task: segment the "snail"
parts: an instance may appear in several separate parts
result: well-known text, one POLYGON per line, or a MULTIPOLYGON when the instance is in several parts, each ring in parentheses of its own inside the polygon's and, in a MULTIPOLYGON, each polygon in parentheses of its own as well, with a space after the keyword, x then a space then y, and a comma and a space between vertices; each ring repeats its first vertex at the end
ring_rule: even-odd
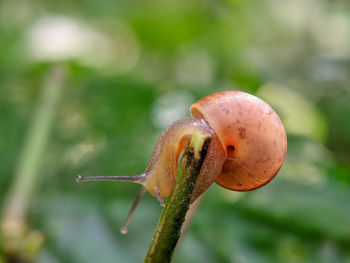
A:
POLYGON ((188 144, 194 131, 202 131, 211 134, 211 140, 191 197, 191 204, 214 182, 227 189, 238 191, 248 191, 261 187, 273 179, 280 169, 285 159, 287 148, 287 140, 284 126, 276 113, 267 103, 255 96, 241 91, 225 91, 206 96, 193 104, 190 110, 191 116, 176 121, 165 129, 157 141, 146 170, 139 175, 127 176, 103 176, 77 177, 77 182, 96 180, 126 181, 138 183, 143 185, 135 201, 124 226, 121 230, 125 234, 132 214, 142 196, 147 191, 157 198, 161 205, 165 204, 162 198, 169 196, 176 176, 178 160, 179 156, 188 144))

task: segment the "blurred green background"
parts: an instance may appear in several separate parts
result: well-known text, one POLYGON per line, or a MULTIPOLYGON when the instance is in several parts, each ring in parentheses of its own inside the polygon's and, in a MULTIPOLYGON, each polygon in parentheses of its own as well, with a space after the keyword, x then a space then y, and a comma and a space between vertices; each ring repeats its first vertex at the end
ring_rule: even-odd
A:
POLYGON ((84 1, 2 0, 0 4, 0 202, 2 209, 2 234, 0 262, 7 262, 10 250, 19 245, 24 259, 36 254, 35 263, 78 262, 142 262, 162 209, 155 198, 146 194, 132 220, 127 235, 121 235, 119 231, 139 188, 136 184, 106 182, 75 184, 75 175, 138 174, 145 168, 156 140, 163 129, 174 120, 189 115, 189 106, 198 99, 211 93, 224 90, 241 90, 257 95, 272 105, 285 125, 288 137, 288 152, 285 164, 276 178, 265 187, 248 193, 230 192, 214 184, 206 193, 174 258, 174 262, 333 262, 350 262, 350 2, 346 0, 259 0, 180 1, 170 0, 130 1, 94 0, 84 1), (20 245, 6 238, 18 231, 20 245))

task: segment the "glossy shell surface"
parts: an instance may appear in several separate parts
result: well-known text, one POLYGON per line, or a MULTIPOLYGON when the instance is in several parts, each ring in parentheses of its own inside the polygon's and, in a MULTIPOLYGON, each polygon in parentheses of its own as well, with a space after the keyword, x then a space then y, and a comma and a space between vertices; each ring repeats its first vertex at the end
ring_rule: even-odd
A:
POLYGON ((215 179, 217 183, 222 186, 229 189, 239 191, 248 191, 262 186, 269 182, 279 171, 285 159, 287 148, 287 140, 284 127, 279 117, 273 109, 265 102, 257 97, 244 92, 236 91, 226 91, 217 93, 207 96, 192 105, 191 110, 191 115, 203 118, 214 129, 222 144, 226 152, 227 157, 224 163, 221 174, 215 179))

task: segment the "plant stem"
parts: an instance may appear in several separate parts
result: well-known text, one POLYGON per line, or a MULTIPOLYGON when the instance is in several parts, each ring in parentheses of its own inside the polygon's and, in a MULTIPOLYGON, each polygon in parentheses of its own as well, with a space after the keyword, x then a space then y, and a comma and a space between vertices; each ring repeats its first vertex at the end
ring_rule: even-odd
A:
POLYGON ((3 244, 5 252, 12 254, 20 253, 20 251, 25 245, 24 243, 27 238, 28 233, 27 224, 27 215, 31 204, 32 198, 40 179, 40 174, 39 170, 47 143, 50 131, 56 111, 58 103, 62 90, 65 77, 65 69, 61 67, 56 67, 48 77, 43 87, 36 111, 34 112, 33 119, 19 159, 17 169, 14 176, 14 181, 10 189, 6 199, 2 217, 0 223, 0 227, 3 244))
POLYGON ((181 234, 181 228, 190 205, 191 196, 197 177, 198 176, 210 142, 211 135, 200 132, 195 132, 192 137, 191 142, 184 152, 177 174, 172 192, 167 201, 148 251, 144 263, 163 263, 170 262, 173 251, 181 234))

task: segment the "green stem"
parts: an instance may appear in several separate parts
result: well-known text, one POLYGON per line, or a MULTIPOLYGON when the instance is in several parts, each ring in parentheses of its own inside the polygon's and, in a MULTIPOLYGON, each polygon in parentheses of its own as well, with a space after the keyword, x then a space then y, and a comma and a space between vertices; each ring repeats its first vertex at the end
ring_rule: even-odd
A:
POLYGON ((204 134, 200 132, 195 132, 192 137, 191 141, 184 153, 180 164, 173 189, 167 201, 148 251, 144 263, 163 263, 170 262, 173 251, 181 234, 181 228, 190 205, 191 196, 197 177, 199 173, 211 139, 210 134, 204 134))
POLYGON ((47 79, 43 87, 36 111, 34 112, 33 119, 18 162, 18 166, 14 176, 14 182, 7 196, 1 220, 1 233, 5 250, 9 251, 9 253, 14 253, 21 247, 27 231, 26 218, 35 189, 39 181, 40 177, 39 169, 41 164, 45 149, 48 140, 50 128, 51 128, 62 89, 65 76, 65 72, 64 68, 56 67, 47 79))

